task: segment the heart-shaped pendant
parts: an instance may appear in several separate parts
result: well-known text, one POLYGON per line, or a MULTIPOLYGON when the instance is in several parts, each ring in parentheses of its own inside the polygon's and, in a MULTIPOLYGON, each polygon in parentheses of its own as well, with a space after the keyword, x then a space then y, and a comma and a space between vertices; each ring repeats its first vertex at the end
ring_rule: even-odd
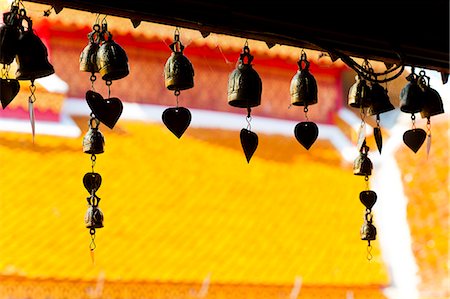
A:
POLYGON ((312 122, 301 122, 296 125, 294 130, 295 136, 298 142, 308 150, 313 144, 316 140, 318 136, 318 128, 316 124, 312 122))
POLYGON ((0 98, 1 104, 3 109, 5 109, 11 101, 15 98, 18 93, 20 89, 20 85, 18 80, 14 79, 8 79, 0 78, 0 98))
POLYGON ((190 111, 186 108, 182 107, 172 107, 165 110, 162 115, 162 121, 166 126, 177 138, 181 138, 184 133, 190 124, 191 120, 191 115, 190 111))
POLYGON ((367 191, 362 191, 359 196, 360 198, 361 203, 363 203, 366 208, 370 210, 372 209, 377 200, 377 195, 374 191, 370 190, 365 190, 367 191))
POLYGON ((86 100, 91 110, 97 119, 112 130, 119 119, 121 115, 123 110, 123 106, 121 101, 117 98, 111 98, 105 99, 98 93, 90 90, 86 92, 86 100))
POLYGON ((101 184, 102 180, 102 178, 100 174, 93 172, 88 172, 90 173, 86 173, 83 178, 83 183, 86 189, 89 193, 90 194, 95 193, 99 188, 101 184))
POLYGON ((240 137, 241 143, 243 149, 248 163, 249 163, 251 158, 256 150, 258 145, 258 138, 257 134, 251 131, 246 129, 242 129, 240 133, 240 137))
POLYGON ((426 138, 426 132, 422 129, 418 128, 420 129, 414 128, 416 129, 407 130, 403 135, 403 140, 406 145, 415 153, 418 151, 424 142, 426 138))

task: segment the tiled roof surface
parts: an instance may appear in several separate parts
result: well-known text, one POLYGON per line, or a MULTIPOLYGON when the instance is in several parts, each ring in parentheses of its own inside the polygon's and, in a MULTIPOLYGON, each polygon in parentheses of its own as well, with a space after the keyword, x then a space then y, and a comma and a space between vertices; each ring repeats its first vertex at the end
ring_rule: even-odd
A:
POLYGON ((450 205, 449 186, 450 163, 449 156, 449 122, 447 114, 431 118, 432 128, 432 142, 430 155, 427 159, 426 142, 416 154, 404 145, 396 154, 402 173, 405 193, 409 200, 408 207, 408 218, 412 235, 413 249, 419 268, 419 273, 421 280, 419 287, 423 298, 450 298, 449 247, 450 225, 449 209, 450 205))
MULTIPOLYGON (((360 177, 355 177, 348 166, 342 166, 336 151, 324 141, 318 141, 308 152, 293 138, 260 134, 260 144, 249 165, 239 145, 239 132, 189 128, 181 139, 177 139, 163 125, 120 121, 113 131, 101 125, 106 140, 105 153, 98 155, 95 170, 103 176, 103 183, 97 193, 101 198, 100 206, 105 216, 105 227, 97 231, 95 262, 92 266, 88 247, 91 238, 83 223, 87 193, 82 184, 82 176, 91 169, 90 157, 82 152, 82 138, 72 139, 37 135, 34 146, 28 134, 1 133, 0 138, 0 168, 2 176, 0 199, 0 274, 10 276, 24 276, 28 279, 44 279, 93 281, 103 272, 107 281, 136 282, 144 281, 200 283, 210 274, 212 284, 292 285, 296 277, 301 277, 304 286, 319 285, 342 287, 386 286, 389 282, 387 270, 381 259, 378 241, 374 242, 374 260, 366 261, 366 243, 360 240, 359 231, 363 221, 363 207, 357 196, 364 185, 360 177)), ((82 120, 85 133, 87 120, 82 120)))

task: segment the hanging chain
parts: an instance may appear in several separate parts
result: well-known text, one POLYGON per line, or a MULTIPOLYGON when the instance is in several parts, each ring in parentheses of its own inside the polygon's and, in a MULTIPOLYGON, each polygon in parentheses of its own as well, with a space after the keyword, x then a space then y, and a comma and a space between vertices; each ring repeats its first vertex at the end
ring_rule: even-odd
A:
POLYGON ((111 92, 110 87, 112 85, 112 81, 111 80, 107 80, 106 83, 106 85, 108 89, 108 98, 112 97, 111 96, 111 92))
POLYGON ((416 129, 415 121, 416 119, 415 114, 411 114, 412 125, 412 129, 416 129))
POLYGON ((251 131, 251 124, 252 118, 251 113, 251 109, 249 106, 247 109, 247 114, 246 118, 247 124, 247 130, 250 131, 251 131))
POLYGON ((180 89, 179 91, 178 89, 174 91, 174 95, 176 96, 176 108, 180 107, 179 106, 179 96, 181 92, 180 93, 180 89))
POLYGON ((303 110, 304 110, 305 117, 306 121, 309 121, 308 114, 308 112, 309 110, 307 105, 305 105, 303 110))

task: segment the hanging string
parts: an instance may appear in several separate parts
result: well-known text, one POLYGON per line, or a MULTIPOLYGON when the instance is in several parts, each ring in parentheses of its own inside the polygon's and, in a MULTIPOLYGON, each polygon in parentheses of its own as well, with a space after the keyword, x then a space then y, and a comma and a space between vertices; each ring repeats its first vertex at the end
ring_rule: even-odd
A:
POLYGON ((89 247, 90 249, 90 253, 93 266, 95 264, 95 260, 94 251, 96 249, 95 238, 95 230, 96 229, 92 228, 90 230, 91 241, 89 247))
POLYGON ((427 120, 426 129, 427 127, 427 159, 428 159, 431 147, 432 136, 431 133, 431 124, 430 117, 428 117, 427 120))
POLYGON ((304 110, 305 117, 306 121, 309 121, 308 114, 308 112, 309 110, 307 105, 305 105, 303 110, 304 110))
POLYGON ((416 129, 415 120, 416 119, 415 114, 411 114, 412 125, 412 129, 416 129))
POLYGON ((36 88, 36 87, 34 84, 34 80, 35 79, 31 80, 31 84, 29 88, 31 93, 28 100, 28 105, 30 121, 31 125, 32 135, 33 144, 35 140, 35 118, 34 107, 34 103, 36 100, 35 94, 36 88))

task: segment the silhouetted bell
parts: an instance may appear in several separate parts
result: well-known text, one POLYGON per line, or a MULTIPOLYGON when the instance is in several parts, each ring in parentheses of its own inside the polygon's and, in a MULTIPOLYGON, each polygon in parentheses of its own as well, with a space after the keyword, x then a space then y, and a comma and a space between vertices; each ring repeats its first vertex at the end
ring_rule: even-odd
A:
POLYGON ((360 155, 355 159, 353 167, 353 171, 354 175, 369 176, 371 175, 373 167, 372 161, 368 158, 368 154, 369 148, 364 142, 360 150, 360 155))
POLYGON ((96 206, 89 206, 85 215, 85 221, 86 227, 91 229, 94 228, 101 228, 104 226, 103 223, 104 217, 102 211, 96 206))
POLYGON ((369 102, 370 104, 367 111, 369 115, 376 115, 393 110, 396 108, 390 103, 389 97, 387 93, 387 90, 377 83, 373 83, 371 87, 369 95, 370 99, 369 102))
POLYGON ((183 90, 192 88, 194 85, 194 70, 192 65, 189 59, 185 56, 183 54, 184 47, 179 39, 179 35, 175 33, 175 38, 173 43, 169 47, 173 50, 171 55, 166 62, 164 70, 165 81, 165 85, 167 89, 172 90, 183 90))
POLYGON ((370 88, 367 84, 366 80, 362 79, 361 80, 359 76, 355 76, 356 82, 350 87, 348 97, 348 105, 355 108, 365 108, 370 106, 369 99, 370 88))
POLYGON ((434 89, 428 86, 427 85, 424 89, 424 97, 423 106, 420 113, 422 118, 428 118, 432 116, 444 113, 444 109, 442 100, 438 92, 434 89))
POLYGON ((8 65, 12 63, 17 53, 18 43, 20 33, 18 25, 18 20, 17 16, 18 12, 18 6, 13 6, 10 12, 3 13, 3 20, 4 24, 0 25, 0 63, 3 64, 8 65))
POLYGON ((362 226, 360 232, 361 236, 361 240, 365 240, 370 241, 376 240, 377 231, 375 226, 370 222, 365 221, 365 222, 362 226))
POLYGON ((318 90, 316 81, 313 75, 309 71, 309 67, 310 63, 306 59, 306 54, 302 53, 300 60, 297 62, 299 69, 291 81, 290 89, 291 101, 291 105, 302 106, 306 106, 314 104, 318 102, 317 96, 318 90), (302 62, 305 62, 305 67, 303 68, 302 62))
POLYGON ((49 76, 55 72, 53 67, 49 62, 47 48, 38 36, 34 34, 32 27, 32 20, 23 13, 20 17, 27 21, 28 25, 28 30, 21 30, 20 36, 18 41, 18 45, 16 59, 18 66, 16 73, 16 80, 32 80, 43 77, 49 76))
POLYGON ((248 46, 244 46, 243 53, 240 54, 238 65, 234 71, 230 74, 228 82, 228 104, 235 107, 244 108, 259 106, 261 102, 262 86, 262 82, 257 72, 253 69, 251 63, 254 57, 250 54, 250 50, 248 46))
POLYGON ((129 73, 128 58, 124 49, 112 39, 112 34, 106 30, 106 25, 103 25, 103 32, 105 32, 107 39, 102 42, 97 52, 96 62, 98 67, 99 72, 103 80, 108 81, 117 80, 126 77, 129 73))
POLYGON ((423 90, 419 87, 417 76, 413 73, 406 78, 409 81, 401 91, 400 96, 400 109, 402 112, 414 114, 415 113, 420 112, 423 106, 424 96, 425 96, 423 90))
POLYGON ((99 130, 98 128, 100 121, 94 118, 90 118, 92 119, 89 122, 89 129, 83 139, 83 149, 84 153, 91 154, 99 154, 104 152, 104 137, 103 135, 99 130), (91 125, 94 119, 96 123, 96 126, 91 125))
MULTIPOLYGON (((84 72, 97 73, 99 72, 96 59, 97 55, 97 52, 99 48, 98 42, 95 40, 96 34, 98 34, 99 33, 95 31, 94 27, 94 31, 89 33, 88 36, 89 41, 88 45, 84 48, 80 55, 79 63, 80 65, 80 71, 84 72)), ((99 25, 95 25, 93 26, 97 26, 99 25)))

